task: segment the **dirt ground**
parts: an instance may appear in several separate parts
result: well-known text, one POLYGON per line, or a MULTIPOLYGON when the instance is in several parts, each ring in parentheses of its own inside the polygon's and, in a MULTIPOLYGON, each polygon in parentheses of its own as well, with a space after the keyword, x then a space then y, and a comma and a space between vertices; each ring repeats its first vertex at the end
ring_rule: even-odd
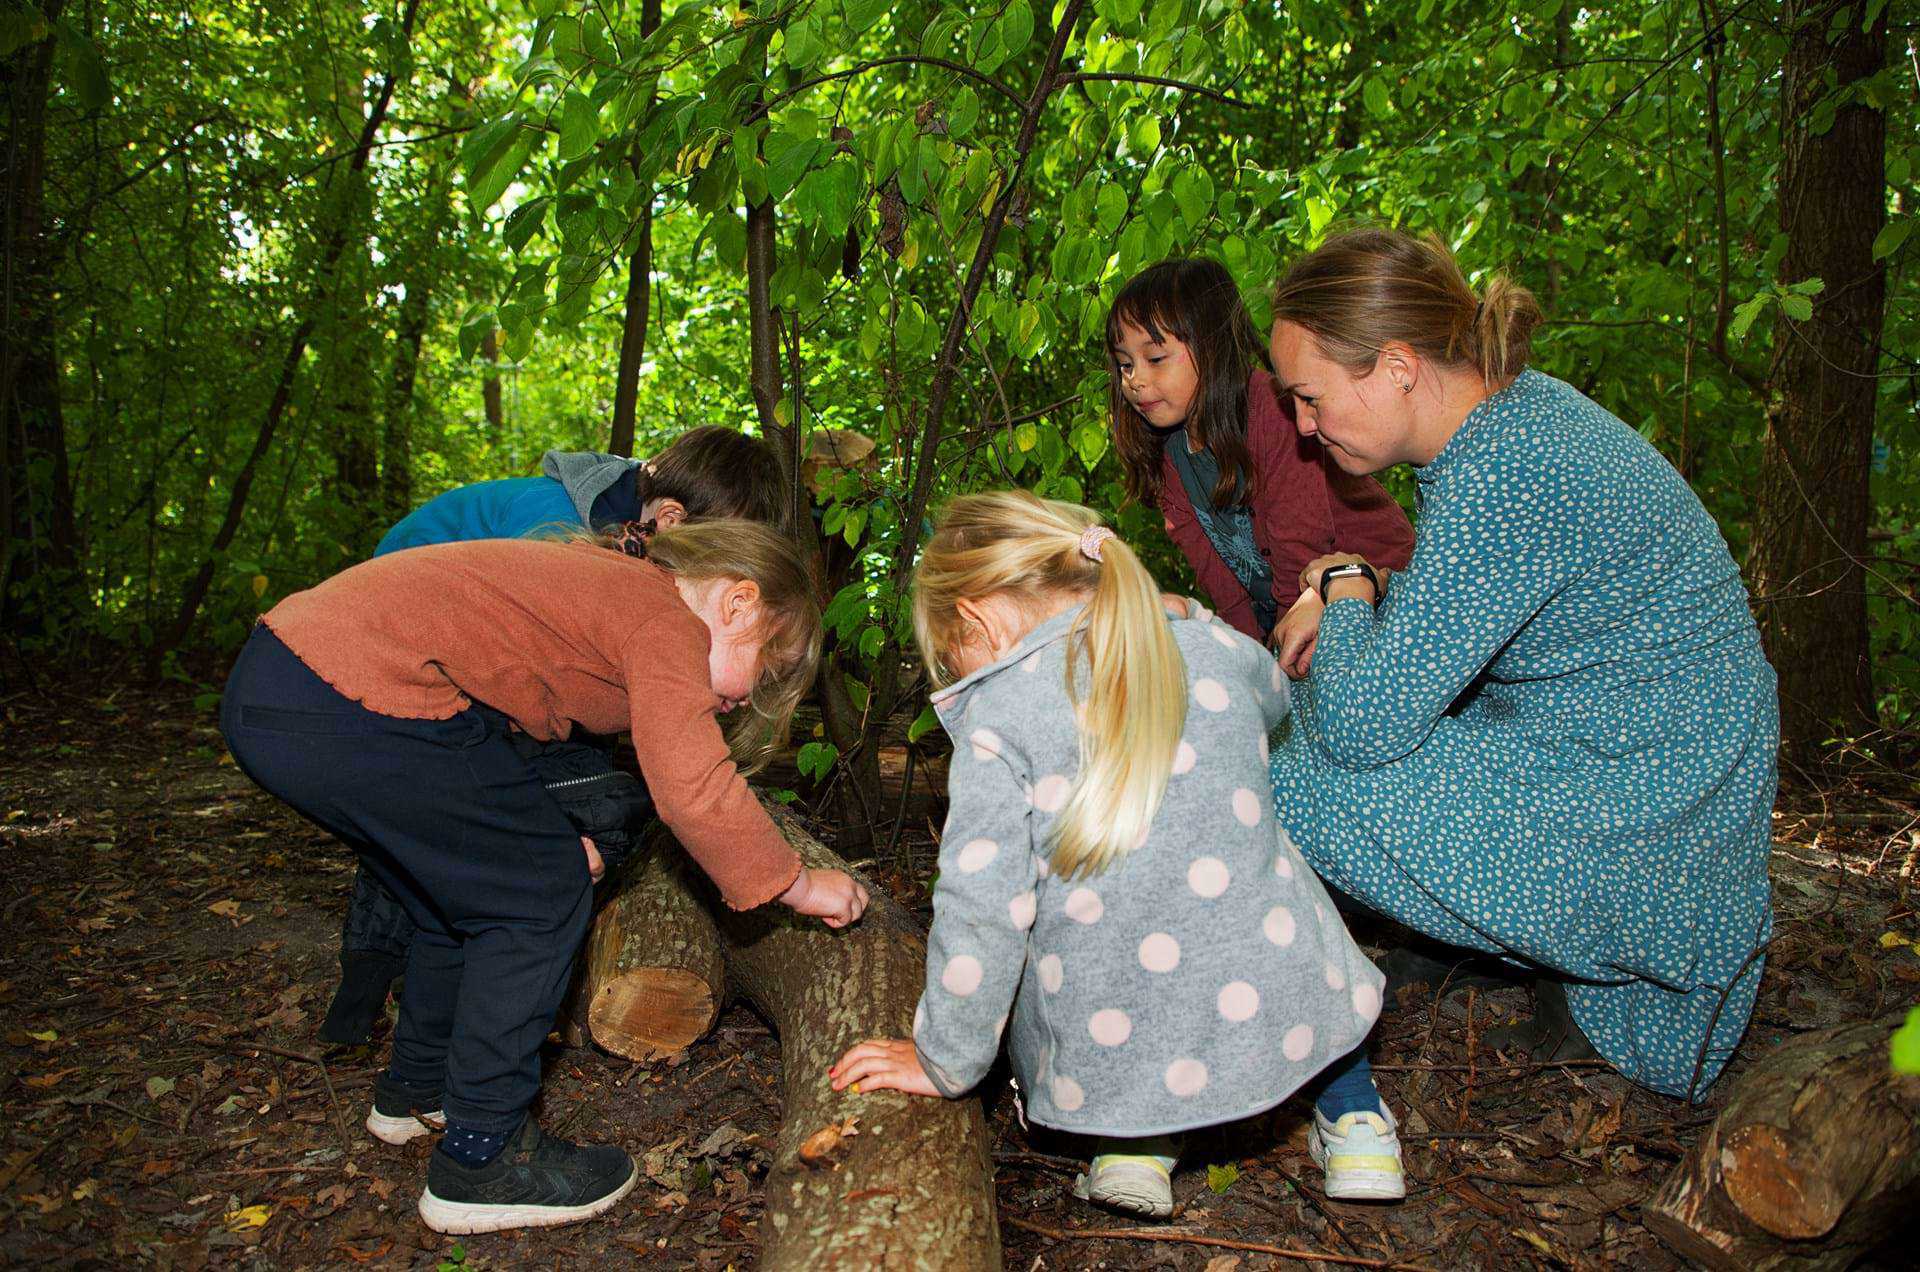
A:
MULTIPOLYGON (((611 1217, 574 1228, 454 1240, 429 1232, 413 1213, 429 1145, 387 1148, 360 1128, 381 1048, 323 1049, 314 1032, 329 993, 350 862, 331 842, 251 786, 226 757, 208 707, 188 690, 30 691, 0 699, 0 1077, 6 1116, 0 1148, 0 1261, 10 1266, 570 1268, 619 1263, 713 1269, 755 1265, 765 1150, 779 1129, 779 1041, 744 1007, 675 1062, 640 1066, 584 1048, 550 1052, 542 1124, 574 1137, 620 1143, 644 1163, 648 1179, 611 1217)), ((1411 1197, 1397 1208, 1330 1203, 1305 1152, 1302 1102, 1193 1143, 1175 1185, 1184 1210, 1171 1225, 1138 1225, 1096 1212, 1070 1198, 1073 1145, 1027 1135, 1000 1090, 988 1093, 1007 1266, 1020 1269, 1302 1267, 1273 1255, 1159 1238, 1185 1234, 1436 1268, 1671 1268, 1679 1263, 1640 1223, 1639 1208, 1715 1110, 1645 1093, 1594 1067, 1509 1065, 1479 1042, 1489 1028, 1527 1010, 1524 990, 1408 995, 1389 1006, 1374 1048, 1382 1089, 1404 1121, 1411 1197)), ((1799 1032, 1871 1016, 1920 998, 1920 926, 1913 893, 1920 846, 1920 782, 1883 770, 1833 790, 1788 790, 1775 820, 1777 928, 1758 1011, 1733 1077, 1766 1048, 1799 1032)), ((924 888, 896 873, 902 901, 923 908, 924 888)), ((1358 931, 1376 949, 1391 933, 1358 931)))

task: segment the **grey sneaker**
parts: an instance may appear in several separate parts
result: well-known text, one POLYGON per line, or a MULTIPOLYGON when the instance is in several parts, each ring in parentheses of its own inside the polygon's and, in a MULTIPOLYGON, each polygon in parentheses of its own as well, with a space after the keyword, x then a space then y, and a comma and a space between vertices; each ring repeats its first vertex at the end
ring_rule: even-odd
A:
POLYGON ((418 1204, 419 1215, 429 1228, 446 1234, 468 1234, 571 1223, 596 1216, 610 1209, 637 1185, 638 1170, 626 1151, 607 1145, 579 1145, 542 1133, 530 1115, 495 1160, 480 1168, 468 1168, 438 1149, 430 1157, 427 1182, 418 1204))
POLYGON ((1074 1196, 1109 1209, 1150 1219, 1166 1219, 1173 1213, 1173 1201, 1169 1168, 1162 1164, 1165 1159, 1147 1155, 1104 1154, 1093 1158, 1087 1173, 1076 1176, 1072 1192, 1074 1196))
POLYGON ((400 1083, 384 1073, 375 1082, 373 1104, 365 1122, 366 1129, 379 1140, 392 1145, 403 1145, 419 1137, 444 1130, 445 1120, 441 1107, 442 1091, 400 1083))

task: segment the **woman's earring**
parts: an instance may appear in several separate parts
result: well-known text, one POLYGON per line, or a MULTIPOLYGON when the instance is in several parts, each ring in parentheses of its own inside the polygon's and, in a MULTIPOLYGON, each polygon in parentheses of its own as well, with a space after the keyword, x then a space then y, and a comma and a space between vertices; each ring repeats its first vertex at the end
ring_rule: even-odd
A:
POLYGON ((1402 382, 1401 387, 1403 394, 1407 394, 1411 392, 1413 386, 1412 386, 1411 382, 1402 382))

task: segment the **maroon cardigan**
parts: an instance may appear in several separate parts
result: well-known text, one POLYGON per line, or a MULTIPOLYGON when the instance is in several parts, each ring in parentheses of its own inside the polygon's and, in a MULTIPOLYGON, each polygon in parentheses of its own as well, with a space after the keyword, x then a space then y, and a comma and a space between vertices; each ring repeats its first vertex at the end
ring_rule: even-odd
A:
MULTIPOLYGON (((1408 565, 1414 542, 1412 527, 1398 504, 1374 477, 1347 475, 1329 459, 1319 441, 1299 434, 1291 401, 1281 402, 1273 376, 1256 369, 1249 380, 1247 442, 1254 470, 1252 509, 1255 540, 1273 572, 1273 597, 1283 615, 1299 595, 1298 574, 1311 560, 1334 551, 1358 553, 1373 564, 1397 570, 1408 565)), ((1168 533, 1183 552, 1221 617, 1248 636, 1261 639, 1250 595, 1212 545, 1198 521, 1177 470, 1163 448, 1159 505, 1168 533)), ((1168 444, 1184 444, 1184 438, 1176 434, 1168 444)))

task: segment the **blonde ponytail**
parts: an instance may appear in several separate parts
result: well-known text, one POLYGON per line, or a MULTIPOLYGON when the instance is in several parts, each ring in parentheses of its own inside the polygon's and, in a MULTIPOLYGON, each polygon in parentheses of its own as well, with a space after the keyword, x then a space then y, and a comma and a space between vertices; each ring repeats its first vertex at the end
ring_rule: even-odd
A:
POLYGON ((956 602, 1004 592, 1033 610, 1062 595, 1088 598, 1067 638, 1066 685, 1079 722, 1080 769, 1056 823, 1050 864, 1063 878, 1099 873, 1144 841, 1165 793, 1186 713, 1185 668, 1152 577, 1125 543, 1111 536, 1091 548, 1098 560, 1082 553, 1083 534, 1100 524, 1096 514, 1078 505, 1041 499, 1025 491, 1003 491, 958 497, 947 506, 916 570, 913 615, 920 649, 937 684, 951 682, 951 658, 964 633, 956 602))

